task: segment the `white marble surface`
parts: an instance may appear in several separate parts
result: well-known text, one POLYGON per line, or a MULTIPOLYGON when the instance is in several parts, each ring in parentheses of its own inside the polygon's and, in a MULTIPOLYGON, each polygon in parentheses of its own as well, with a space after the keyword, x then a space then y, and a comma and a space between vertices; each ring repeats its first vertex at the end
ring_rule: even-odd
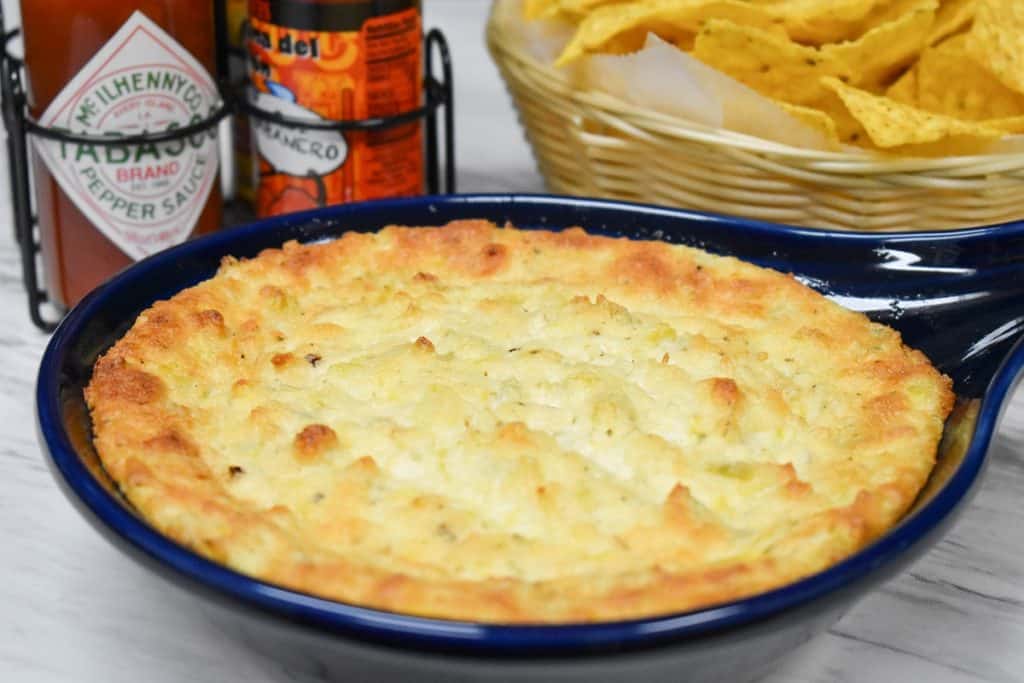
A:
MULTIPOLYGON (((0 221, 0 626, 0 681, 23 683, 94 682, 212 683, 226 681, 273 683, 295 680, 290 672, 252 655, 209 623, 191 599, 150 576, 112 548, 78 516, 54 484, 36 442, 31 400, 37 363, 46 340, 27 320, 16 252, 9 237, 5 188, 0 190, 4 220, 0 221)), ((1024 454, 1024 392, 1008 410, 991 455, 993 461, 982 490, 953 532, 917 565, 862 602, 828 634, 817 639, 770 679, 771 683, 894 681, 948 683, 1024 681, 1024 454)), ((463 191, 538 191, 542 187, 497 74, 482 46, 485 0, 427 0, 428 25, 442 26, 453 46, 457 75, 459 182, 463 191)))

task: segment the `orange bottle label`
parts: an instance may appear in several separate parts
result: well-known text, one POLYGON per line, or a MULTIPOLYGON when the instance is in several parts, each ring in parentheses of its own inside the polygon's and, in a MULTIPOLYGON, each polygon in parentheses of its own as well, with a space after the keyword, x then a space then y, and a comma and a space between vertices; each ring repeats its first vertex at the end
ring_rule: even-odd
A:
MULTIPOLYGON (((274 0, 252 0, 250 4, 250 100, 260 109, 311 122, 386 117, 419 108, 422 97, 422 47, 420 14, 416 8, 365 19, 357 30, 338 31, 288 27, 272 23, 274 0)), ((331 131, 287 126, 254 118, 251 123, 257 156, 257 213, 266 216, 351 201, 422 194, 424 185, 422 125, 420 121, 370 130, 331 131)))

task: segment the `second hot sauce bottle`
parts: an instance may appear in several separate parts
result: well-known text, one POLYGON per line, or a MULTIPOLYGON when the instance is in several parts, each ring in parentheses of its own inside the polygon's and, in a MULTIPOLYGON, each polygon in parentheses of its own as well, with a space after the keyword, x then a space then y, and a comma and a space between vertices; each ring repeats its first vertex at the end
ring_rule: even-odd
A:
MULTIPOLYGON (((252 86, 248 97, 256 107, 295 119, 312 121, 349 120, 391 116, 419 108, 422 98, 422 27, 418 0, 250 0, 248 48, 252 86)), ((257 214, 266 216, 351 201, 422 194, 424 185, 422 124, 418 121, 374 130, 341 132, 290 127, 255 118, 251 121, 256 158, 257 214)))

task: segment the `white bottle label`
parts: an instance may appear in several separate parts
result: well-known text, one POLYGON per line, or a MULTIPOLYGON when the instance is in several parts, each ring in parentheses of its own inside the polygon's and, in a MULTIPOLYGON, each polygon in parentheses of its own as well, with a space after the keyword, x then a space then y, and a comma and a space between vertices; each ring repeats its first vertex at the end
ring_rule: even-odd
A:
MULTIPOLYGON (((259 153, 275 172, 301 177, 315 175, 323 176, 334 172, 344 164, 348 154, 347 142, 341 132, 337 131, 283 126, 273 122, 252 117, 251 124, 259 153)), ((292 119, 322 123, 328 121, 315 112, 296 103, 271 94, 258 92, 250 88, 248 95, 250 102, 257 108, 270 113, 276 113, 292 119)))
MULTIPOLYGON (((217 179, 219 157, 215 126, 194 136, 155 144, 112 146, 70 143, 35 137, 35 147, 63 191, 95 226, 129 256, 138 259, 185 240, 193 230, 217 179)), ((217 86, 201 64, 166 32, 138 10, 54 99, 40 119, 41 125, 87 135, 113 134, 128 135, 179 128, 204 119, 221 104, 217 86)))

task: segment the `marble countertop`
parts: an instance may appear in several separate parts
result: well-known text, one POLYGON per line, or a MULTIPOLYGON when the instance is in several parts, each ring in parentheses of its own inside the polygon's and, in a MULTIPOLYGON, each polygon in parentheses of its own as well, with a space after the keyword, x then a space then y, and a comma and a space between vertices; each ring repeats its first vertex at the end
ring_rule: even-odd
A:
MULTIPOLYGON (((36 442, 32 398, 36 368, 47 337, 28 322, 18 257, 7 226, 9 213, 5 174, 0 179, 0 402, 0 682, 93 682, 212 683, 226 681, 274 683, 298 680, 294 673, 254 655, 207 620, 191 598, 150 575, 116 551, 81 519, 54 484, 36 442)), ((1024 392, 1020 392, 1006 413, 991 453, 991 465, 981 490, 954 530, 915 566, 858 604, 837 626, 802 649, 768 680, 772 683, 895 681, 948 683, 1024 681, 1024 392)), ((452 45, 456 67, 459 189, 463 191, 541 191, 543 187, 499 77, 484 49, 482 34, 488 3, 483 0, 427 0, 427 25, 442 27, 452 45)))

